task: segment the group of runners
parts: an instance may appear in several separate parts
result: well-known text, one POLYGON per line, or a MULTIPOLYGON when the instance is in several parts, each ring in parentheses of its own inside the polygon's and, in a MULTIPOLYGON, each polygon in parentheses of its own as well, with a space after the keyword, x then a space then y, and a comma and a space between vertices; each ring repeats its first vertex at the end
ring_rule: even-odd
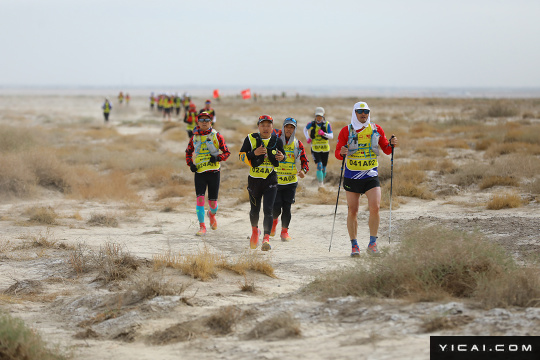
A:
MULTIPOLYGON (((309 164, 303 144, 296 136, 297 122, 292 116, 285 119, 280 130, 276 131, 273 118, 268 115, 261 115, 257 123, 258 131, 247 135, 239 152, 239 160, 249 166, 248 187, 251 225, 250 248, 257 249, 262 234, 261 251, 271 250, 270 237, 275 235, 278 222, 281 215, 281 241, 292 241, 288 231, 291 220, 291 205, 294 204, 298 178, 303 178, 309 170, 309 164), (263 210, 263 232, 258 228, 261 206, 263 210)), ((347 226, 351 244, 351 256, 355 257, 360 255, 357 237, 357 219, 360 195, 365 194, 368 200, 370 239, 367 248, 368 254, 379 255, 376 241, 380 219, 379 213, 381 196, 377 157, 381 151, 388 155, 392 153, 392 147, 399 145, 394 134, 388 141, 382 128, 371 122, 369 106, 364 102, 358 102, 353 107, 350 124, 340 130, 335 151, 336 158, 342 161, 345 168, 343 186, 346 192, 348 208, 347 226)), ((222 135, 213 128, 215 112, 208 111, 210 103, 207 99, 207 106, 196 115, 196 125, 192 130, 186 152, 186 163, 194 174, 196 198, 196 212, 199 223, 198 236, 206 235, 205 215, 208 216, 211 229, 216 230, 220 179, 220 162, 229 159, 230 152, 222 135), (205 212, 205 196, 207 189, 209 210, 205 212)), ((330 149, 329 139, 333 139, 333 132, 322 107, 316 107, 313 120, 304 127, 304 134, 311 149, 313 159, 317 165, 317 178, 319 186, 323 186, 330 149)))

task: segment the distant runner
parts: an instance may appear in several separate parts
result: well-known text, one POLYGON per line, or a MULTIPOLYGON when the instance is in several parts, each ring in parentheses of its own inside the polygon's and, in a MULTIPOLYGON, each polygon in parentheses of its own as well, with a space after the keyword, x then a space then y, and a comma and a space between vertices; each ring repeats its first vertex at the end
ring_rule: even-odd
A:
POLYGON ((156 98, 154 97, 154 93, 152 92, 149 98, 150 102, 150 110, 153 111, 154 109, 155 104, 156 102, 156 98))
POLYGON ((214 109, 212 108, 211 107, 211 100, 207 99, 205 102, 205 107, 202 109, 201 109, 199 113, 203 112, 207 112, 208 114, 212 115, 213 119, 212 120, 213 126, 215 126, 216 120, 216 114, 214 109))
POLYGON ((184 121, 187 125, 186 131, 187 130, 188 136, 190 139, 193 135, 193 129, 195 128, 198 114, 197 113, 195 105, 196 104, 190 103, 187 111, 186 114, 184 121))
POLYGON ((109 119, 110 112, 112 109, 112 105, 106 97, 105 100, 102 106, 104 117, 105 124, 106 123, 108 123, 109 119))
POLYGON ((303 178, 309 169, 307 157, 302 142, 295 137, 297 122, 294 118, 286 118, 283 124, 283 129, 279 131, 278 135, 282 140, 285 152, 285 157, 276 170, 278 177, 278 184, 276 197, 273 208, 273 222, 270 236, 274 236, 276 231, 279 216, 281 215, 281 225, 282 223, 281 238, 282 241, 288 241, 292 240, 288 233, 288 230, 291 218, 291 206, 295 201, 295 195, 298 182, 298 177, 303 178), (297 169, 296 162, 300 159, 301 168, 297 169))
POLYGON ((218 197, 220 181, 220 161, 226 161, 230 154, 224 139, 222 135, 212 128, 211 123, 212 118, 210 114, 203 112, 198 117, 197 123, 198 125, 193 131, 194 135, 189 141, 186 151, 186 162, 192 172, 194 172, 195 190, 197 198, 196 203, 196 212, 200 227, 196 235, 201 236, 206 234, 204 211, 206 189, 208 189, 208 197, 209 209, 207 213, 209 218, 212 230, 217 230, 217 224, 216 215, 218 208, 218 197))
POLYGON ((378 164, 377 157, 381 150, 388 155, 392 153, 392 145, 398 146, 398 139, 392 135, 390 144, 381 127, 370 122, 370 109, 366 102, 357 102, 354 106, 351 118, 351 124, 342 128, 338 136, 338 142, 335 152, 336 159, 342 160, 346 154, 345 168, 343 186, 346 191, 348 209, 347 226, 352 248, 351 256, 360 256, 357 238, 359 199, 362 194, 366 194, 370 214, 368 222, 370 234, 370 240, 366 251, 371 255, 380 255, 376 242, 380 219, 379 213, 381 196, 381 190, 378 175, 378 164))
POLYGON ((272 133, 273 127, 273 120, 271 116, 267 115, 263 115, 259 117, 258 124, 259 132, 249 134, 245 139, 239 154, 240 160, 250 166, 250 172, 248 178, 248 189, 251 208, 250 213, 250 220, 252 228, 252 234, 250 240, 250 247, 253 249, 257 248, 259 241, 259 232, 258 225, 261 203, 262 201, 264 217, 263 222, 264 236, 261 251, 267 251, 271 249, 269 240, 273 219, 273 205, 275 200, 277 189, 277 175, 275 168, 279 167, 279 162, 283 160, 285 151, 282 140, 272 133))
POLYGON ((304 129, 304 133, 308 144, 311 143, 311 151, 314 161, 317 166, 316 176, 318 181, 319 187, 323 187, 326 174, 326 169, 328 161, 330 149, 329 140, 333 138, 333 133, 329 122, 327 122, 324 116, 325 112, 323 107, 317 107, 315 110, 315 118, 312 122, 308 123, 304 129))
POLYGON ((124 99, 124 96, 122 91, 120 91, 118 96, 118 100, 119 104, 122 104, 124 99))

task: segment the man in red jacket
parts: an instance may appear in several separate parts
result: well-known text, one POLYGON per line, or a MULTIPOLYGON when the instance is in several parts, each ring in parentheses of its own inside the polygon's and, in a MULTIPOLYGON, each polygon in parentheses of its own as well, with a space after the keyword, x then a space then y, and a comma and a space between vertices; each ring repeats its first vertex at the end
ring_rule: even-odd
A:
POLYGON ((384 133, 383 129, 378 125, 371 123, 370 118, 370 109, 366 102, 357 102, 354 106, 351 118, 351 124, 342 128, 339 134, 335 154, 337 159, 342 160, 346 156, 343 186, 346 191, 348 210, 347 225, 352 247, 351 257, 360 256, 359 247, 357 241, 357 218, 359 206, 359 199, 362 194, 366 194, 370 214, 368 223, 370 232, 370 241, 366 251, 371 255, 380 255, 376 242, 380 219, 379 213, 381 196, 380 184, 377 170, 378 166, 377 157, 381 149, 388 156, 392 151, 392 146, 398 146, 398 140, 393 134, 389 142, 384 133))

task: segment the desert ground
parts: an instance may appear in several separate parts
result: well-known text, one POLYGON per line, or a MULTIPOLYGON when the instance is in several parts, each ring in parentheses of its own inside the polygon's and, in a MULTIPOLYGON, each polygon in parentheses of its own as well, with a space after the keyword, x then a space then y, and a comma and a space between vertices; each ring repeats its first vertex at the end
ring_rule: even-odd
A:
MULTIPOLYGON (((198 238, 193 175, 185 163, 186 134, 183 113, 167 123, 157 111, 150 111, 147 96, 134 95, 129 105, 118 103, 112 91, 103 95, 6 93, 0 94, 0 306, 4 313, 21 319, 58 353, 77 359, 428 359, 430 335, 540 335, 540 300, 536 291, 519 288, 526 300, 503 301, 495 286, 466 295, 410 290, 404 295, 340 290, 340 275, 388 265, 383 261, 399 254, 406 237, 430 237, 429 229, 444 229, 494 244, 520 268, 532 271, 528 281, 538 284, 540 237, 540 99, 367 98, 263 97, 256 102, 228 96, 212 103, 217 115, 216 129, 224 136, 232 155, 222 166, 217 230, 198 238), (237 159, 244 136, 255 131, 258 115, 271 114, 278 128, 286 117, 295 117, 301 126, 296 135, 306 144, 301 129, 311 120, 315 107, 323 106, 335 133, 325 187, 318 189, 312 160, 306 178, 300 180, 290 228, 291 242, 281 242, 277 233, 270 252, 249 249, 249 204, 246 190, 248 168, 237 159), (367 201, 362 198, 358 227, 361 258, 351 258, 346 223, 347 205, 341 188, 330 252, 329 248, 340 174, 340 163, 333 155, 339 129, 349 123, 353 104, 365 100, 372 109, 371 119, 401 141, 394 154, 391 229, 389 224, 390 156, 382 155, 379 168, 383 194, 378 244, 384 254, 379 258, 369 258, 365 251, 369 239, 367 201), (104 96, 111 98, 113 106, 109 124, 104 123, 101 108, 104 96)), ((197 108, 203 107, 205 97, 193 98, 197 108)), ((431 240, 445 241, 443 235, 431 240)))

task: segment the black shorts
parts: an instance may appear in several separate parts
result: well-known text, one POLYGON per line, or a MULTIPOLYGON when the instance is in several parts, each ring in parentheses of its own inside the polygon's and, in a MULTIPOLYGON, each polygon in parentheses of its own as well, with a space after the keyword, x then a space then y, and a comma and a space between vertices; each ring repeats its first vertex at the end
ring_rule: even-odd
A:
POLYGON ((380 182, 377 176, 365 179, 356 179, 344 178, 343 184, 344 190, 355 193, 363 194, 369 190, 376 187, 380 187, 380 182))
POLYGON ((291 183, 293 184, 282 185, 278 185, 277 188, 277 192, 275 202, 275 204, 287 203, 294 204, 295 202, 295 196, 298 183, 291 183))
POLYGON ((254 198, 258 199, 262 197, 266 190, 272 187, 277 187, 277 173, 273 170, 265 179, 261 178, 255 178, 251 176, 248 176, 248 185, 247 190, 254 198))
POLYGON ((202 173, 195 173, 194 180, 195 178, 195 186, 196 196, 204 196, 208 187, 208 200, 213 201, 217 201, 218 197, 220 181, 220 171, 207 171, 202 173))
POLYGON ((315 152, 311 151, 315 163, 323 162, 322 163, 325 168, 326 167, 328 162, 329 154, 329 152, 315 152))

